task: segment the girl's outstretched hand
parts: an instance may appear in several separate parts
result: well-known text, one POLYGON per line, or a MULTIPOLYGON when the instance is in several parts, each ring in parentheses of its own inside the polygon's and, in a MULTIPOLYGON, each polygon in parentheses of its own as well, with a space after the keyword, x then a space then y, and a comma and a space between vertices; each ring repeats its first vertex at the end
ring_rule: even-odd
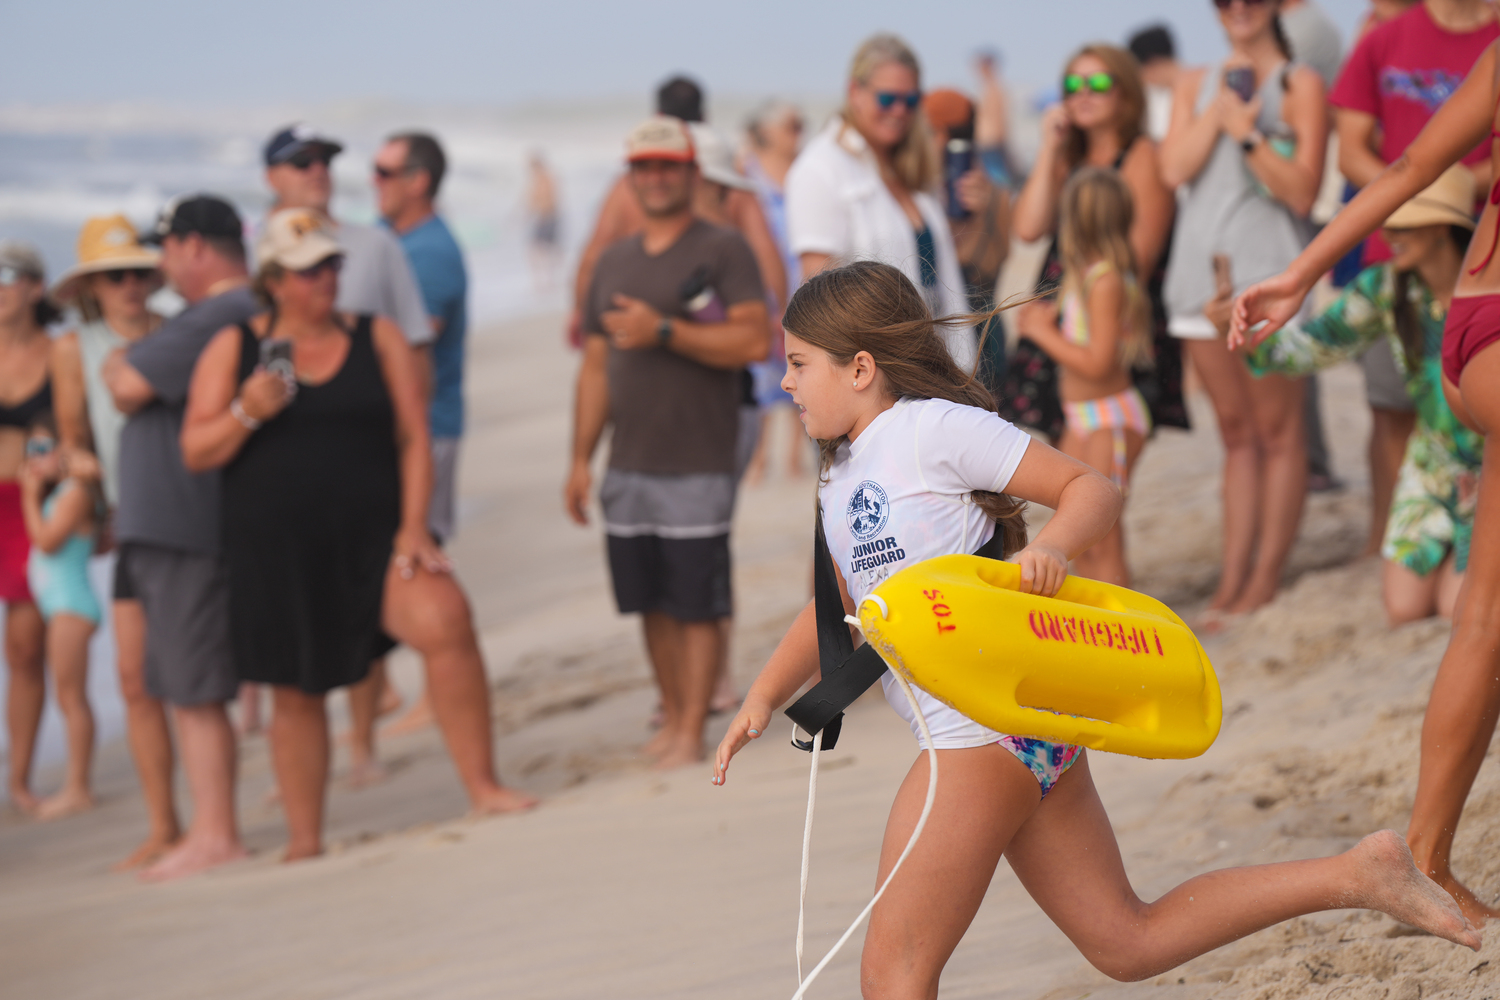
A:
POLYGON ((773 709, 754 699, 753 692, 747 695, 741 708, 731 723, 715 754, 714 771, 711 781, 716 785, 723 785, 726 781, 728 765, 733 756, 746 746, 751 740, 759 738, 765 731, 770 721, 773 709))
POLYGON ((1254 284, 1244 291, 1234 303, 1226 345, 1231 350, 1238 350, 1242 345, 1257 346, 1295 316, 1303 303, 1307 291, 1290 272, 1284 271, 1270 279, 1254 284), (1263 326, 1252 334, 1251 329, 1263 321, 1263 326))
POLYGON ((1067 576, 1068 559, 1065 553, 1050 546, 1032 543, 1017 554, 1016 561, 1021 571, 1021 592, 1037 594, 1043 596, 1055 596, 1067 576))

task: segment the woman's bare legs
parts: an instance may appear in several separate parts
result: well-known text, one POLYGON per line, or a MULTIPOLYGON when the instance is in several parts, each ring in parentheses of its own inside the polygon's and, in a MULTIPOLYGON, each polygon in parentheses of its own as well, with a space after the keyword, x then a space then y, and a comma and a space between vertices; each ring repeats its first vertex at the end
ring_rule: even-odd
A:
POLYGON ((489 814, 530 809, 539 800, 499 783, 494 766, 488 680, 466 596, 453 575, 418 570, 411 579, 403 579, 393 566, 387 573, 382 623, 391 637, 412 647, 423 658, 426 670, 426 693, 449 753, 470 800, 473 813, 489 814))
POLYGON ((95 720, 87 695, 88 646, 95 629, 95 623, 71 613, 62 612, 54 615, 47 628, 46 636, 47 662, 53 677, 56 701, 64 720, 67 735, 68 755, 64 784, 59 792, 40 803, 37 812, 38 819, 57 819, 91 808, 93 804, 90 779, 95 736, 95 720))
POLYGON ((45 626, 36 605, 30 602, 15 602, 7 606, 4 643, 8 669, 7 714, 9 758, 8 795, 13 806, 28 814, 34 813, 40 803, 30 788, 32 763, 45 700, 44 649, 45 626))
POLYGON ((289 862, 322 854, 321 836, 330 754, 329 735, 325 696, 308 694, 297 688, 285 685, 272 685, 272 715, 269 733, 273 762, 288 827, 288 843, 283 860, 289 862))
MULTIPOLYGON (((1107 536, 1074 560, 1074 570, 1077 575, 1129 588, 1130 579, 1122 521, 1117 521, 1107 536)), ((1114 438, 1111 430, 1096 430, 1085 436, 1066 429, 1058 447, 1064 453, 1081 461, 1107 476, 1114 475, 1114 438)), ((1126 431, 1126 465, 1125 480, 1128 488, 1130 476, 1144 446, 1145 437, 1134 431, 1126 431)))
POLYGON ((1251 378, 1241 358, 1226 349, 1222 340, 1215 340, 1185 339, 1183 345, 1210 398, 1225 452, 1222 484, 1224 549, 1220 583, 1210 601, 1209 610, 1224 611, 1236 602, 1249 577, 1259 515, 1260 457, 1250 390, 1251 378))
POLYGON ((264 685, 251 682, 242 682, 239 686, 238 694, 236 699, 238 712, 238 733, 242 736, 258 735, 264 728, 262 713, 262 693, 264 685))
POLYGON ((388 775, 378 760, 376 744, 376 726, 387 687, 386 659, 373 660, 368 676, 362 681, 347 688, 350 713, 350 730, 347 736, 350 750, 350 765, 347 780, 355 788, 366 787, 384 780, 388 775))
MULTIPOLYGON (((1143 903, 1128 884, 1112 829, 1092 782, 1085 753, 1042 801, 1032 773, 1000 746, 940 752, 940 777, 932 816, 915 849, 872 914, 862 959, 861 978, 865 998, 932 1000, 944 965, 972 921, 1002 853, 1030 894, 1098 969, 1119 980, 1141 980, 1281 920, 1326 908, 1372 907, 1466 946, 1477 947, 1479 939, 1441 889, 1416 870, 1398 836, 1388 831, 1370 836, 1352 850, 1332 858, 1223 870, 1196 877, 1152 904, 1143 903)), ((928 763, 919 757, 899 791, 885 832, 877 886, 891 869, 915 826, 927 789, 928 763)))
POLYGON ((1462 374, 1463 403, 1470 415, 1487 436, 1468 564, 1455 612, 1452 636, 1437 672, 1423 724, 1419 778, 1407 839, 1419 866, 1453 894, 1471 920, 1500 916, 1500 910, 1484 902, 1453 876, 1450 867, 1452 842, 1468 795, 1492 739, 1500 706, 1500 391, 1500 344, 1491 344, 1472 359, 1462 374))
POLYGON ((1250 574, 1238 597, 1226 610, 1232 613, 1246 613, 1267 604, 1276 596, 1284 564, 1298 531, 1307 490, 1307 454, 1304 421, 1305 390, 1301 379, 1290 379, 1275 374, 1251 380, 1250 391, 1262 464, 1260 473, 1256 556, 1250 574))
POLYGON ((1382 571, 1382 597, 1388 625, 1392 627, 1438 615, 1450 619, 1462 577, 1454 569, 1454 559, 1451 552, 1437 568, 1423 577, 1397 561, 1384 560, 1382 571))
POLYGON ((122 697, 125 704, 127 741, 138 776, 148 816, 149 830, 146 840, 113 868, 118 871, 134 869, 153 863, 179 840, 181 829, 174 801, 173 780, 174 762, 172 740, 164 705, 147 691, 145 680, 145 617, 141 603, 136 600, 115 600, 112 606, 117 666, 122 697))
POLYGON ((1414 410, 1393 410, 1371 406, 1372 424, 1368 450, 1371 479, 1371 509, 1372 517, 1369 538, 1363 555, 1374 555, 1380 552, 1401 467, 1404 460, 1407 444, 1415 426, 1416 414, 1414 410))

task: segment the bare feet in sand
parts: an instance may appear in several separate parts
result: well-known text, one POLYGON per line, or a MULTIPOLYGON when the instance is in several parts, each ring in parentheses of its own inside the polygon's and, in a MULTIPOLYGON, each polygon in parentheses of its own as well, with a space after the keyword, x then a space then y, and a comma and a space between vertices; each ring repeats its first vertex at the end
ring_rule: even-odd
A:
POLYGON ((654 758, 661 756, 674 743, 675 737, 674 733, 664 728, 658 728, 657 732, 641 747, 640 753, 644 756, 654 758))
POLYGON ((34 818, 40 821, 57 820, 92 809, 95 803, 88 791, 65 790, 38 803, 34 818))
POLYGON ((351 790, 359 790, 383 783, 390 778, 390 772, 377 761, 369 760, 351 764, 345 776, 345 783, 351 790))
POLYGON ((435 722, 429 698, 425 692, 401 717, 385 726, 384 733, 389 736, 398 736, 414 733, 430 726, 435 722))
POLYGON ((1438 874, 1433 880, 1453 897, 1458 903, 1466 918, 1477 927, 1483 926, 1485 920, 1500 918, 1500 911, 1482 902, 1471 890, 1456 879, 1450 872, 1438 874))
POLYGON ((470 816, 486 816, 528 811, 540 804, 540 799, 522 792, 502 786, 495 786, 492 790, 477 797, 471 805, 470 816))
POLYGON ((140 872, 139 878, 146 882, 165 882, 189 876, 248 857, 248 853, 238 841, 195 839, 189 836, 151 865, 140 872))
POLYGON ((702 740, 674 736, 673 740, 662 750, 652 766, 652 770, 665 771, 700 763, 705 759, 705 750, 702 740))
POLYGON ((24 815, 34 817, 40 805, 40 801, 28 788, 12 786, 8 791, 8 796, 12 807, 24 815))
POLYGON ((1481 944, 1480 932, 1468 919, 1450 894, 1417 868, 1405 840, 1393 831, 1383 830, 1367 836, 1350 851, 1356 866, 1356 898, 1350 901, 1361 907, 1378 910, 1414 927, 1477 951, 1481 944))
POLYGON ((179 835, 175 833, 167 838, 152 836, 140 845, 128 856, 112 866, 111 871, 116 873, 139 869, 152 864, 162 857, 180 841, 179 835))

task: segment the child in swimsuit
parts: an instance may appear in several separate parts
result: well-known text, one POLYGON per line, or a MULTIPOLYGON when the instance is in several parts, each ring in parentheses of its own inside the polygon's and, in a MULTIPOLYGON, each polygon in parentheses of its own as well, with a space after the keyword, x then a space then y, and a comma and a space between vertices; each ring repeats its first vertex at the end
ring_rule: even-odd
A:
MULTIPOLYGON (((1442 352, 1444 391, 1453 412, 1465 425, 1487 436, 1486 452, 1500 436, 1500 44, 1492 42, 1464 80, 1400 157, 1350 201, 1283 273, 1249 287, 1235 303, 1228 345, 1259 344, 1295 316, 1315 282, 1339 259, 1488 137, 1494 182, 1463 264, 1446 318, 1442 352)), ((1500 909, 1484 902, 1454 876, 1450 867, 1451 848, 1465 802, 1490 744, 1500 712, 1500 687, 1492 682, 1500 663, 1500 463, 1492 451, 1482 465, 1462 599, 1457 605, 1452 636, 1435 679, 1423 727, 1420 771, 1408 841, 1421 868, 1449 890, 1473 921, 1500 916, 1500 909)))
MULTIPOLYGON (((1355 906, 1377 908, 1453 941, 1477 948, 1479 937, 1442 889, 1415 869, 1398 834, 1382 830, 1337 857, 1223 871, 1193 879, 1148 905, 1132 891, 1083 748, 998 734, 918 692, 942 774, 925 831, 871 914, 860 975, 868 996, 936 996, 942 968, 976 914, 1002 854, 1033 897, 1097 968, 1118 979, 1142 980, 1275 922, 1326 908, 1355 906)), ((788 373, 783 383, 821 452, 820 518, 847 611, 891 573, 934 556, 974 552, 1002 531, 1026 592, 1054 596, 1066 577, 1068 561, 1100 541, 1112 528, 1123 503, 1119 490, 1102 474, 1023 433, 996 415, 991 394, 954 364, 916 286, 890 265, 865 260, 816 274, 794 295, 785 316, 788 373), (1028 545, 1019 500, 1046 504, 1056 512, 1028 545)), ((755 682, 717 751, 713 783, 723 786, 732 757, 771 725, 773 713, 819 671, 815 606, 806 606, 755 682)), ((879 864, 882 883, 914 829, 927 794, 928 763, 920 758, 900 787, 888 821, 879 864)), ((897 711, 914 718, 904 698, 897 711)))
POLYGON ((34 422, 26 447, 27 459, 21 474, 22 510, 31 544, 28 573, 31 590, 46 624, 46 662, 53 675, 57 700, 67 728, 68 760, 64 788, 40 804, 36 815, 41 819, 55 819, 90 808, 93 804, 90 778, 94 740, 94 717, 86 695, 89 642, 101 619, 101 607, 87 579, 88 563, 95 550, 95 534, 101 502, 97 480, 64 470, 48 414, 34 422))
MULTIPOLYGON (((1148 406, 1130 378, 1131 367, 1151 357, 1151 332, 1147 300, 1135 283, 1135 259, 1128 240, 1133 211, 1130 193, 1115 171, 1087 167, 1076 172, 1062 194, 1059 249, 1063 267, 1061 310, 1048 301, 1035 300, 1020 309, 1018 331, 1052 357, 1061 369, 1060 392, 1067 427, 1058 446, 1064 452, 1107 474, 1122 494, 1127 493, 1130 474, 1151 429, 1148 406)), ((1130 585, 1122 526, 1118 523, 1101 542, 1078 557, 1075 569, 1082 576, 1126 586, 1130 585)))

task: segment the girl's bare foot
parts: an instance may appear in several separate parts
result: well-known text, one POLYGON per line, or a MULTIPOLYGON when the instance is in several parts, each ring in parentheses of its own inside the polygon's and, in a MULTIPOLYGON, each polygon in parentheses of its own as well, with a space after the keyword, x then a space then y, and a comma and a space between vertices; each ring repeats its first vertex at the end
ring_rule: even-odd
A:
POLYGON ((34 817, 40 805, 40 800, 26 787, 11 786, 8 791, 8 796, 13 807, 24 815, 34 817))
POLYGON ((351 764, 345 777, 345 781, 348 787, 354 790, 358 790, 382 783, 390 778, 390 772, 377 761, 373 760, 368 760, 351 764))
POLYGON ((485 816, 528 811, 540 804, 540 799, 520 791, 497 785, 491 790, 477 797, 471 807, 470 816, 485 816))
POLYGON ((169 881, 197 874, 210 869, 248 857, 248 853, 238 841, 209 841, 205 838, 195 839, 189 836, 151 865, 141 871, 139 877, 142 881, 155 883, 169 881))
POLYGON ((116 873, 139 869, 151 864, 163 856, 179 842, 179 835, 174 832, 170 837, 152 836, 142 843, 128 856, 112 866, 111 871, 116 873))
POLYGON ((1405 840, 1393 831, 1383 830, 1367 836, 1349 852, 1355 865, 1356 893, 1350 902, 1359 906, 1384 912, 1398 920, 1437 936, 1477 951, 1481 944, 1480 932, 1467 918, 1453 897, 1443 887, 1417 869, 1405 840))
POLYGON ((1467 919, 1477 927, 1482 927, 1485 920, 1500 918, 1500 911, 1484 903, 1467 887, 1460 882, 1448 871, 1432 877, 1434 881, 1451 895, 1457 902, 1467 919))
POLYGON ((665 771, 700 763, 706 758, 702 739, 684 738, 675 738, 658 757, 653 766, 653 770, 665 771))
POLYGON ((40 821, 47 821, 60 819, 92 809, 95 803, 90 794, 85 790, 65 790, 40 802, 36 810, 35 818, 40 821))

